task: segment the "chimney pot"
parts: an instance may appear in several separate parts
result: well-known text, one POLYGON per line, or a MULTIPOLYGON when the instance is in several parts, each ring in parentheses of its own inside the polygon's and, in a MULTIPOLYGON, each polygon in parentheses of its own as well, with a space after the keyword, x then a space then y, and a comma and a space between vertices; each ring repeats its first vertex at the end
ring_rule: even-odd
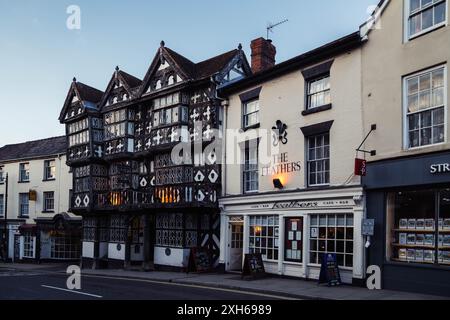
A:
POLYGON ((272 44, 272 40, 266 39, 261 37, 252 41, 251 44, 252 69, 253 73, 257 73, 273 67, 275 64, 276 51, 276 47, 272 44))

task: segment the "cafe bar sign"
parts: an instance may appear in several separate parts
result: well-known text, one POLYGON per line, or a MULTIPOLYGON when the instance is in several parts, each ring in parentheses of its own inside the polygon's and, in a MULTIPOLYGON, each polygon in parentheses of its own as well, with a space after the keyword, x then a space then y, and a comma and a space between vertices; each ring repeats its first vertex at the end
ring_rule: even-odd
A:
POLYGON ((321 200, 319 201, 300 201, 280 202, 274 203, 272 209, 305 209, 329 207, 335 207, 350 206, 355 205, 349 200, 321 200))

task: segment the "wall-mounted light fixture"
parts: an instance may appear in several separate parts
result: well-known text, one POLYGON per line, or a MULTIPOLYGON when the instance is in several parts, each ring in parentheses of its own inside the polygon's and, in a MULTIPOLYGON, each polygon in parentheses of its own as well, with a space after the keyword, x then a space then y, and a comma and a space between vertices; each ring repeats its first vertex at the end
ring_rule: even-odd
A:
POLYGON ((278 179, 273 179, 273 184, 276 189, 280 189, 280 190, 284 188, 284 187, 280 179, 276 178, 278 179))

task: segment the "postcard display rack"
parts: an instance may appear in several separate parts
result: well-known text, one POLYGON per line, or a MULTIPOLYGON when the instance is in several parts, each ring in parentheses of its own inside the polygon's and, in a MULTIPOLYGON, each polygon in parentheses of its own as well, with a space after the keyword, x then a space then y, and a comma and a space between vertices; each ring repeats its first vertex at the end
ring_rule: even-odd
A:
POLYGON ((438 231, 436 232, 436 219, 400 219, 398 222, 398 229, 394 229, 395 240, 392 244, 394 257, 391 259, 394 261, 427 264, 435 264, 450 265, 450 219, 438 219, 438 231))

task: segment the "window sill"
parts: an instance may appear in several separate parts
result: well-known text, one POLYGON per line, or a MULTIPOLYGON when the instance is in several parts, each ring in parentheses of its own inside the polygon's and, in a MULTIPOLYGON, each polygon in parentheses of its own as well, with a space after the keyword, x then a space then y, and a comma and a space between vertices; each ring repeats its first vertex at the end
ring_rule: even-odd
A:
POLYGON ((43 214, 53 214, 56 212, 54 211, 42 211, 43 214))
POLYGON ((245 127, 241 129, 244 133, 245 132, 252 129, 257 129, 261 127, 260 123, 256 124, 251 126, 245 127))
POLYGON ((29 179, 28 181, 18 181, 19 185, 20 184, 30 183, 29 179))
POLYGON ((322 106, 310 109, 304 110, 302 113, 303 116, 307 116, 308 115, 317 113, 329 110, 333 109, 332 108, 332 104, 327 104, 322 106))
POLYGON ((433 26, 428 29, 422 31, 414 35, 408 37, 407 41, 404 43, 408 43, 416 39, 426 35, 435 31, 439 29, 443 28, 447 26, 447 22, 443 22, 435 26, 433 26))
POLYGON ((21 219, 29 219, 29 216, 25 216, 19 215, 18 218, 21 219))
POLYGON ((44 179, 41 181, 45 182, 49 182, 56 181, 56 178, 51 178, 49 179, 44 179))

